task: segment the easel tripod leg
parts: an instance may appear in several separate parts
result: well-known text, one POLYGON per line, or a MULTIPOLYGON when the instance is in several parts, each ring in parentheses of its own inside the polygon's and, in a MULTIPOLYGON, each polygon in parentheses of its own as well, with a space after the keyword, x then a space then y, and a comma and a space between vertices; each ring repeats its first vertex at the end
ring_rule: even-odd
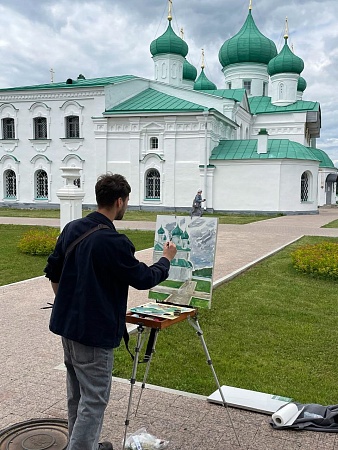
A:
POLYGON ((150 354, 147 363, 145 371, 140 393, 137 405, 135 412, 136 417, 137 413, 141 399, 144 390, 150 367, 150 365, 154 352, 155 354, 155 349, 158 336, 160 329, 155 329, 154 332, 154 337, 152 346, 150 354))
POLYGON ((141 325, 139 325, 137 329, 138 330, 137 343, 135 349, 135 355, 133 363, 132 376, 130 382, 130 392, 128 405, 126 418, 125 423, 125 430, 123 444, 123 450, 125 449, 125 447, 128 425, 129 427, 130 418, 130 414, 132 402, 132 398, 133 390, 136 380, 136 377, 138 364, 141 345, 142 334, 145 328, 141 325))
POLYGON ((207 358, 207 363, 210 367, 212 372, 219 392, 222 400, 223 406, 226 408, 229 420, 230 420, 231 426, 234 432, 238 445, 241 446, 233 423, 227 405, 225 398, 223 393, 216 373, 207 347, 204 339, 203 332, 200 327, 197 316, 192 317, 188 317, 188 321, 192 327, 196 330, 196 332, 199 337, 202 344, 203 349, 207 358))

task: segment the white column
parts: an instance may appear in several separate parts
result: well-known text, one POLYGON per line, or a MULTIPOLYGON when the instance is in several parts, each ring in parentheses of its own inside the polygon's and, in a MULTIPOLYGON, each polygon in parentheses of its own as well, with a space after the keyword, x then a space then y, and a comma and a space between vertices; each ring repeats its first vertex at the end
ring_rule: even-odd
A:
POLYGON ((61 176, 66 179, 66 184, 60 189, 56 193, 56 194, 60 201, 60 230, 62 230, 67 223, 73 220, 77 219, 82 218, 82 203, 85 193, 82 189, 73 184, 75 179, 80 178, 80 172, 82 169, 78 167, 61 167, 62 174, 61 176))

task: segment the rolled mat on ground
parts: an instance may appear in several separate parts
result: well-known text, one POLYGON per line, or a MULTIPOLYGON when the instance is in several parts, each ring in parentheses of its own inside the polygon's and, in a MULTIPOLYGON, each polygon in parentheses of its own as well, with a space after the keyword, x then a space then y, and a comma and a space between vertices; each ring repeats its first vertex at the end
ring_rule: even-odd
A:
POLYGON ((338 405, 323 406, 318 404, 302 404, 294 402, 282 407, 272 415, 272 420, 270 423, 274 429, 289 429, 313 431, 332 432, 338 432, 338 405))

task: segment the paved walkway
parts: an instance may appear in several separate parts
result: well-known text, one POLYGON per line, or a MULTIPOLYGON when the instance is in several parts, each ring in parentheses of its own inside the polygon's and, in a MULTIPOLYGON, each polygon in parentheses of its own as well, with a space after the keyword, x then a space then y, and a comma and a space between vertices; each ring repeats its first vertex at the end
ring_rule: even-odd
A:
MULTIPOLYGON (((50 417, 66 418, 65 373, 62 362, 62 353, 59 338, 48 331, 50 311, 39 309, 53 299, 49 283, 43 276, 26 281, 0 287, 0 337, 1 341, 0 366, 0 429, 25 420, 50 417)), ((274 431, 269 424, 269 416, 233 408, 228 408, 208 403, 205 397, 148 385, 143 395, 140 408, 136 418, 132 417, 129 430, 134 431, 144 426, 152 434, 170 441, 169 450, 230 450, 240 448, 247 450, 293 450, 297 449, 320 450, 338 450, 338 436, 329 433, 274 431), (236 432, 232 429, 229 413, 236 432)), ((321 226, 338 218, 338 208, 321 209, 319 215, 286 216, 246 225, 219 225, 215 270, 215 284, 218 285, 304 235, 338 236, 338 229, 322 229, 321 226)), ((114 379, 110 402, 106 413, 102 437, 113 442, 116 450, 121 450, 130 387, 129 380, 114 379)), ((58 220, 50 219, 0 218, 0 223, 35 224, 58 226, 58 220)), ((155 229, 155 223, 121 221, 118 228, 155 229)), ((147 302, 147 293, 130 289, 129 306, 147 302)), ((147 263, 151 262, 151 250, 138 252, 138 258, 147 263)), ((136 387, 134 396, 135 400, 140 387, 136 387)))

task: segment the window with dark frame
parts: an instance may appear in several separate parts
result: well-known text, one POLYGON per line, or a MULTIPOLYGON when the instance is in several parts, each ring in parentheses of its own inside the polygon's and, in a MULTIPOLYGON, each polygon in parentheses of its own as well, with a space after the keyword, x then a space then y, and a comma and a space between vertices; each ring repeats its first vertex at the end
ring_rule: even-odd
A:
POLYGON ((158 138, 156 137, 151 137, 150 140, 150 149, 158 149, 158 138))
POLYGON ((301 202, 307 202, 309 199, 309 178, 307 173, 305 172, 304 172, 301 177, 301 202))
POLYGON ((80 136, 79 123, 79 117, 77 116, 68 116, 65 118, 66 130, 66 138, 79 138, 80 136))
POLYGON ((15 199, 17 196, 16 179, 16 175, 14 171, 12 170, 6 170, 4 175, 5 177, 5 198, 8 199, 15 199))
POLYGON ((267 82, 263 82, 263 96, 267 96, 268 94, 268 84, 267 82))
POLYGON ((15 128, 14 119, 12 118, 6 118, 2 119, 2 131, 3 139, 15 139, 15 128))
POLYGON ((251 80, 244 80, 243 83, 243 88, 246 90, 247 94, 251 94, 251 80))
POLYGON ((48 176, 46 172, 41 169, 36 172, 36 199, 48 199, 48 176))
POLYGON ((44 117, 37 117, 33 119, 34 123, 34 139, 47 139, 47 119, 44 117))
POLYGON ((149 199, 160 199, 160 176, 159 172, 155 169, 150 169, 146 175, 146 198, 149 199))

